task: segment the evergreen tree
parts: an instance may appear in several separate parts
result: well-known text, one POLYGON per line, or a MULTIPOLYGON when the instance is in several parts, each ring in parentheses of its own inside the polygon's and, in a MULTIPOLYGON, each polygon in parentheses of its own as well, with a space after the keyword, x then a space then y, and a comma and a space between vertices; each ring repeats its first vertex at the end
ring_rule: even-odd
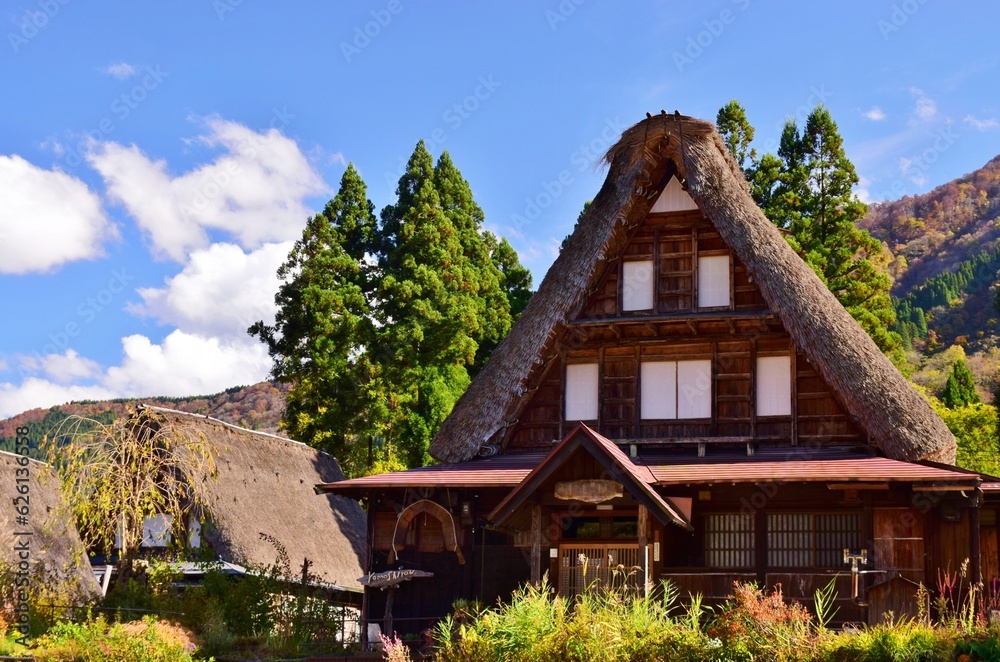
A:
POLYGON ((502 287, 505 292, 509 303, 512 321, 516 321, 527 305, 531 296, 532 276, 529 270, 520 264, 518 256, 515 250, 505 237, 499 239, 491 233, 486 230, 484 237, 490 249, 490 256, 502 276, 502 287))
POLYGON ((748 121, 744 107, 734 98, 718 111, 716 121, 717 128, 727 148, 750 179, 753 164, 756 159, 756 150, 750 148, 750 144, 753 140, 755 132, 753 127, 748 121))
POLYGON ((477 344, 477 352, 471 371, 474 375, 485 363, 493 349, 508 332, 512 323, 511 308, 504 285, 504 276, 493 259, 492 243, 482 228, 484 214, 473 198, 470 186, 455 166, 446 150, 440 156, 434 170, 434 186, 438 193, 442 210, 457 232, 464 259, 463 273, 464 293, 476 308, 478 331, 473 337, 477 344))
POLYGON ((410 466, 418 466, 429 460, 426 451, 432 437, 470 381, 470 373, 484 363, 490 351, 508 331, 511 323, 510 308, 501 273, 492 258, 489 241, 482 232, 483 213, 473 199, 471 190, 447 154, 442 155, 436 167, 422 140, 416 147, 399 182, 397 203, 382 211, 383 243, 379 259, 383 272, 379 297, 383 322, 380 343, 391 385, 390 403, 394 409, 392 437, 410 466))
POLYGON ((274 299, 278 309, 273 327, 258 321, 247 330, 266 344, 273 361, 272 377, 291 385, 282 426, 293 437, 342 458, 352 440, 363 431, 370 431, 370 422, 378 416, 372 411, 378 402, 371 386, 375 371, 365 350, 375 333, 370 302, 374 276, 365 256, 372 252, 376 235, 373 206, 366 196, 366 186, 352 163, 345 171, 336 197, 318 214, 309 219, 301 237, 277 273, 282 283, 274 299))
POLYGON ((976 388, 974 376, 962 359, 958 359, 953 365, 952 372, 947 381, 942 396, 942 401, 948 408, 953 409, 979 403, 981 399, 976 388))
POLYGON ((838 129, 828 110, 820 105, 809 114, 803 133, 799 134, 792 121, 786 124, 779 151, 783 164, 781 180, 777 188, 781 211, 775 214, 776 222, 790 230, 788 240, 883 351, 897 360, 902 360, 900 336, 888 329, 895 321, 895 314, 889 294, 891 280, 888 274, 888 255, 883 246, 858 224, 868 209, 852 192, 859 179, 854 167, 846 155, 838 129))

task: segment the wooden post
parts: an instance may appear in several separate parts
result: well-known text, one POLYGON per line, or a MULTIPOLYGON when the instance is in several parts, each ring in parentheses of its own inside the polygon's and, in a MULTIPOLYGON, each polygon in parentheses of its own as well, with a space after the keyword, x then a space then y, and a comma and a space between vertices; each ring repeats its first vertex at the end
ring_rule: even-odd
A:
POLYGON ((385 589, 387 593, 384 616, 384 629, 383 633, 386 637, 393 638, 393 617, 392 612, 395 593, 398 587, 394 586, 390 586, 385 589))
POLYGON ((982 582, 981 563, 980 521, 980 507, 977 505, 968 509, 970 516, 970 559, 971 583, 978 583, 982 582))
POLYGON ((638 541, 638 557, 640 569, 640 578, 642 582, 642 594, 647 595, 649 584, 648 562, 647 549, 648 511, 644 505, 639 504, 638 509, 637 523, 638 541))
POLYGON ((531 511, 532 540, 531 547, 531 581, 534 586, 540 586, 541 578, 541 549, 542 527, 542 516, 540 504, 533 504, 531 511))

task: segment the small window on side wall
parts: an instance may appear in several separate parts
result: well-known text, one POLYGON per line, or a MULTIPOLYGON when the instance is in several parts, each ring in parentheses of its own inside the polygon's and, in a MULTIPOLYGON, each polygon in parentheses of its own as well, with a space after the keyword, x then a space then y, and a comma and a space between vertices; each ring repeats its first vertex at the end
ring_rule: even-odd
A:
POLYGON ((698 288, 697 299, 699 308, 728 307, 730 303, 730 276, 729 272, 730 262, 728 255, 698 257, 698 288))
POLYGON ((757 398, 757 416, 786 416, 791 414, 791 362, 789 356, 757 357, 757 383, 756 388, 757 398))
POLYGON ((566 368, 565 403, 565 421, 589 421, 598 419, 598 364, 594 363, 586 364, 570 364, 566 368))
POLYGON ((652 259, 642 261, 628 261, 623 263, 622 306, 623 311, 651 310, 653 306, 654 294, 654 284, 653 263, 652 259))

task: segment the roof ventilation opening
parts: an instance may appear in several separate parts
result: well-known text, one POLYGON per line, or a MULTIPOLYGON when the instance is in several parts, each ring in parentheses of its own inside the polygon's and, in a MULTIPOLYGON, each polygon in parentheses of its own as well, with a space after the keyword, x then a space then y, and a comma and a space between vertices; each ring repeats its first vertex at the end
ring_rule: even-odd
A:
POLYGON ((676 175, 670 178, 664 189, 651 208, 650 213, 655 213, 685 211, 697 210, 698 208, 694 201, 687 192, 682 187, 676 175))

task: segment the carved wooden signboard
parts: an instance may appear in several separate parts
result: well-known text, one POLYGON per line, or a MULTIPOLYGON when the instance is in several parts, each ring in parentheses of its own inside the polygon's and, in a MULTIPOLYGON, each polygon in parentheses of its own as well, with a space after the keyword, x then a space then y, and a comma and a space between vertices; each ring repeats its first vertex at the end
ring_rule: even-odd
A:
POLYGON ((623 495, 623 485, 615 481, 598 479, 589 479, 566 482, 556 482, 555 487, 555 497, 562 500, 576 500, 588 503, 601 503, 623 495))
POLYGON ((395 587, 404 581, 408 581, 415 578, 433 577, 433 573, 414 569, 400 569, 368 574, 358 580, 362 585, 374 588, 380 588, 395 587))

